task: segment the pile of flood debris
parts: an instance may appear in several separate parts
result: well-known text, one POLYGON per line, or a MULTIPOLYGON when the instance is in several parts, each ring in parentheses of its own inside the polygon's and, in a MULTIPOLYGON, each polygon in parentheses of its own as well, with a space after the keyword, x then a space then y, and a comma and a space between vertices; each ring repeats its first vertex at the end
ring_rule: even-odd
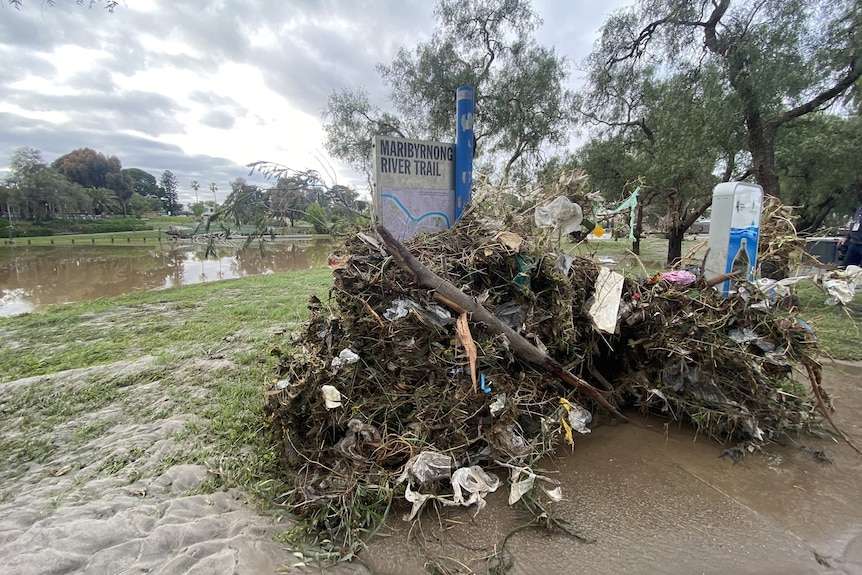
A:
POLYGON ((491 219, 468 213, 448 231, 418 235, 400 245, 383 229, 351 236, 329 260, 335 274, 329 301, 311 300, 311 316, 290 354, 281 357, 280 372, 266 393, 267 407, 283 449, 288 480, 294 482, 286 500, 294 512, 308 519, 309 528, 343 550, 368 537, 396 501, 407 499, 413 506, 406 515, 414 518, 429 499, 443 505, 484 505, 484 496, 502 483, 495 472, 509 475, 510 503, 526 497, 540 507, 560 496, 556 482, 533 471, 538 459, 586 432, 595 418, 619 418, 634 408, 693 424, 698 432, 732 446, 739 454, 811 428, 829 399, 820 388, 815 335, 776 295, 751 288, 724 299, 700 277, 680 268, 643 279, 626 278, 588 258, 569 256, 557 246, 538 244, 529 222, 491 219), (810 377, 810 386, 793 377, 793 366, 804 366, 810 377))

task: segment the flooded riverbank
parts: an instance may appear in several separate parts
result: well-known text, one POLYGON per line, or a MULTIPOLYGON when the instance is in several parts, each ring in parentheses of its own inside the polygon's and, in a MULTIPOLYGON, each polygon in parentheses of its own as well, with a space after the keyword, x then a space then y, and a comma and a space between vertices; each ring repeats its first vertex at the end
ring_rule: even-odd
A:
POLYGON ((7 247, 0 250, 0 317, 32 311, 56 304, 83 301, 142 290, 157 289, 271 273, 300 270, 323 266, 332 245, 330 239, 309 239, 298 241, 282 241, 268 244, 263 252, 254 246, 240 252, 235 247, 221 246, 217 257, 205 258, 205 246, 188 243, 159 243, 152 245, 83 245, 7 247))

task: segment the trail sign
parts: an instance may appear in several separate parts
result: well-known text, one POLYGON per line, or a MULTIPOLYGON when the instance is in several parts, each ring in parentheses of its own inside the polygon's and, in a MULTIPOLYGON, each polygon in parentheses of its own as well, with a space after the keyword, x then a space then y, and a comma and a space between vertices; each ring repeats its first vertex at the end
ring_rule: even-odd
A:
POLYGON ((386 136, 375 136, 374 143, 375 184, 373 201, 376 219, 398 240, 402 241, 421 231, 438 231, 448 229, 455 219, 455 144, 405 139, 386 136))

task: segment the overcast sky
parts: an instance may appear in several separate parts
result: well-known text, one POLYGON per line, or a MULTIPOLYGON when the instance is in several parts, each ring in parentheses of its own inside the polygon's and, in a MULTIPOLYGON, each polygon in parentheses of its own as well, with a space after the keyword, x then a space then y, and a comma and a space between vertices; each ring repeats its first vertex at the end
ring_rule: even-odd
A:
MULTIPOLYGON (((229 182, 240 176, 264 184, 259 175, 249 177, 248 163, 263 159, 299 169, 335 170, 338 183, 364 188, 363 179, 325 154, 319 113, 330 93, 360 86, 384 109, 386 92, 374 68, 377 63, 389 63, 399 48, 410 48, 429 37, 434 27, 432 0, 125 0, 113 14, 100 7, 89 9, 77 6, 74 0, 58 0, 53 8, 41 0, 25 0, 20 11, 0 0, 0 170, 6 170, 13 150, 24 145, 41 151, 46 163, 77 148, 89 147, 107 156, 116 155, 125 168, 137 167, 157 177, 169 169, 178 177, 182 204, 195 200, 189 185, 193 179, 201 182, 200 200, 212 199, 208 183, 217 183, 219 203, 229 191, 229 182)), ((542 45, 553 46, 570 60, 573 86, 580 81, 576 66, 588 53, 607 14, 629 0, 534 0, 534 7, 545 22, 535 36, 542 45)))

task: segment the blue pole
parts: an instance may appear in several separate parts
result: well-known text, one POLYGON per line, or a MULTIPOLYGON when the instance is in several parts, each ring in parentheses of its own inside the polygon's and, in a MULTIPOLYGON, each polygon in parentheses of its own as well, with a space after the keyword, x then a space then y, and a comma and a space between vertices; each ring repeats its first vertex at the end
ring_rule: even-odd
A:
POLYGON ((474 89, 470 86, 460 86, 456 92, 456 110, 457 114, 456 123, 455 188, 455 220, 459 220, 471 198, 472 180, 472 170, 474 150, 474 89))

